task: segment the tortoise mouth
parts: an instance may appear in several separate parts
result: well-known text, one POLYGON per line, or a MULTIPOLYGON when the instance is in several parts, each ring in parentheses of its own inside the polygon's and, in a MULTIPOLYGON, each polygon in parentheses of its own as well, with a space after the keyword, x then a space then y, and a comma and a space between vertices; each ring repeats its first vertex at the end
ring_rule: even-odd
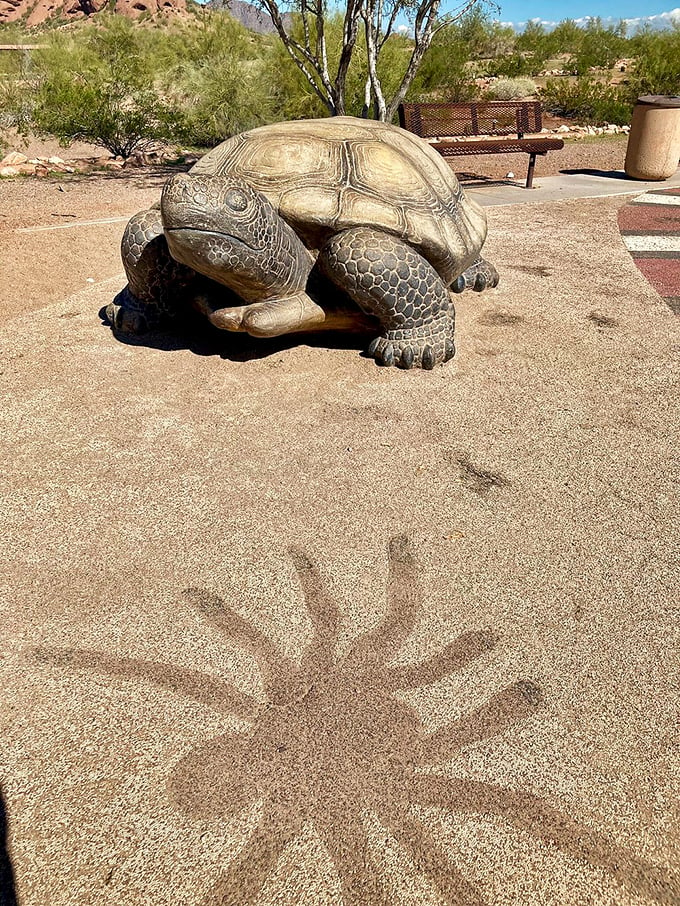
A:
POLYGON ((244 240, 244 239, 229 232, 207 228, 197 227, 182 226, 176 227, 165 228, 166 234, 172 234, 173 238, 176 237, 181 239, 184 236, 188 237, 197 234, 236 244, 255 253, 262 251, 244 240))

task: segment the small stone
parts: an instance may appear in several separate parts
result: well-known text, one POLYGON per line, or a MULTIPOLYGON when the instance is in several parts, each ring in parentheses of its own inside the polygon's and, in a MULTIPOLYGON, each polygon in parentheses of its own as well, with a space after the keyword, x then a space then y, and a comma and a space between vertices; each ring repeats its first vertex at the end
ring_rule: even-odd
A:
POLYGON ((559 133, 567 133, 570 131, 570 127, 568 125, 564 124, 560 126, 555 130, 559 133))
POLYGON ((47 159, 48 163, 57 165, 61 165, 65 164, 65 161, 61 158, 57 156, 52 156, 47 159))
POLYGON ((95 282, 94 278, 86 278, 86 282, 90 283, 94 283, 95 282))
POLYGON ((0 167, 9 166, 16 166, 24 164, 29 161, 28 160, 27 156, 18 152, 10 152, 0 162, 0 167))
POLYGON ((17 175, 20 172, 18 167, 14 166, 2 166, 0 169, 0 177, 9 177, 17 175))
POLYGON ((511 171, 506 174, 506 178, 509 179, 513 179, 515 178, 515 174, 511 171))

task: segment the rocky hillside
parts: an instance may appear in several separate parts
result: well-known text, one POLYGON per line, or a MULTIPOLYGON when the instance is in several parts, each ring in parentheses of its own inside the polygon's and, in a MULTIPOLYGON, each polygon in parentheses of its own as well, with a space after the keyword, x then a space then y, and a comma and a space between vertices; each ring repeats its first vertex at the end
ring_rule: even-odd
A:
MULTIPOLYGON (((209 0, 207 7, 214 10, 226 11, 230 14, 249 30, 262 34, 275 34, 275 28, 268 14, 254 5, 243 0, 209 0)), ((291 15, 287 13, 283 13, 282 18, 286 26, 290 25, 291 15)))
MULTIPOLYGON (((52 17, 59 17, 66 20, 80 18, 95 14, 107 6, 110 0, 0 0, 0 22, 10 22, 23 19, 28 26, 37 26, 52 17)), ((186 0, 115 0, 115 12, 135 19, 144 13, 156 14, 163 13, 179 15, 186 15, 186 0)))
MULTIPOLYGON (((110 4, 112 0, 0 0, 0 23, 22 20, 29 26, 37 26, 52 17, 68 20, 90 16, 99 12, 110 4)), ((254 5, 244 0, 211 0, 205 5, 210 9, 227 12, 250 30, 262 34, 271 34, 275 32, 273 24, 267 14, 254 5)), ((135 19, 144 13, 155 15, 160 13, 172 15, 187 15, 187 0, 115 0, 115 12, 135 19)), ((283 14, 284 23, 289 24, 290 14, 283 14)))

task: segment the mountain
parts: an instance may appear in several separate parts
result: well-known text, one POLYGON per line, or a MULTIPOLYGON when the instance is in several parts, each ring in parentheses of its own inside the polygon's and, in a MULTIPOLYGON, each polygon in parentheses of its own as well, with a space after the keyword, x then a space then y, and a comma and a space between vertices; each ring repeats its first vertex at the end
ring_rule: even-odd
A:
MULTIPOLYGON (((57 18, 68 21, 94 15, 106 8, 110 8, 112 0, 0 0, 0 23, 22 20, 30 27, 38 25, 51 18, 57 18)), ((246 0, 211 0, 204 5, 209 9, 228 13, 248 29, 259 34, 275 34, 275 28, 268 14, 246 0)), ((115 0, 114 11, 130 18, 136 18, 146 13, 155 16, 160 14, 177 15, 188 15, 187 0, 115 0)), ((290 26, 292 16, 288 13, 283 13, 282 18, 286 27, 290 26)))
MULTIPOLYGON (((23 19, 28 26, 36 26, 53 17, 69 20, 86 17, 97 13, 109 5, 110 0, 0 0, 0 23, 23 19)), ((137 18, 146 12, 152 15, 164 14, 179 15, 187 15, 186 0, 115 0, 115 12, 132 18, 137 18)))
MULTIPOLYGON (((227 12, 248 29, 260 34, 274 34, 276 29, 268 14, 256 6, 244 0, 209 0, 205 7, 214 10, 227 12)), ((286 28, 290 27, 292 16, 288 13, 282 13, 282 19, 286 28)))

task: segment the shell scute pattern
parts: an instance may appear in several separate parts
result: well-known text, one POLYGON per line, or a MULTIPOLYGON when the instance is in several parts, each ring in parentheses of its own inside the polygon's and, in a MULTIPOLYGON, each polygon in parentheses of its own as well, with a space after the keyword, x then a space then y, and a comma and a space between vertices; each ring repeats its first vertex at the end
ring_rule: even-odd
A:
POLYGON ((309 247, 316 247, 334 232, 370 224, 414 246, 448 282, 475 260, 486 236, 485 217, 473 202, 464 197, 454 174, 440 156, 421 140, 389 125, 370 121, 361 123, 351 118, 336 117, 325 120, 292 122, 257 128, 225 142, 204 157, 192 170, 192 175, 235 173, 265 195, 309 247))

